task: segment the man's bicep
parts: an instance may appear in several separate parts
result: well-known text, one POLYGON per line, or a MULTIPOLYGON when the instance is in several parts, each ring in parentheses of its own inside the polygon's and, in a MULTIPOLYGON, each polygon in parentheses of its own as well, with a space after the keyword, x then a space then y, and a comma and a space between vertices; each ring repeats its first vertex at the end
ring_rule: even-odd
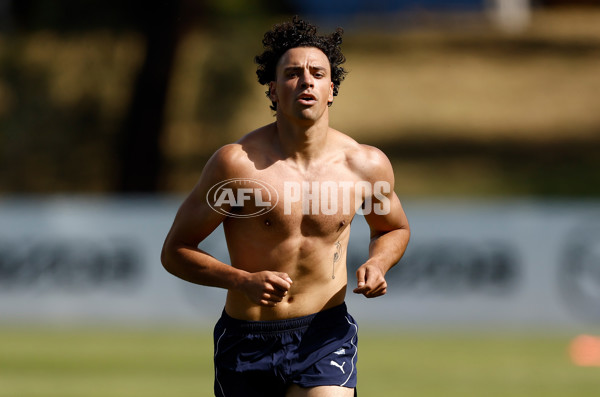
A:
MULTIPOLYGON (((227 145, 213 154, 205 166, 198 182, 192 191, 182 204, 176 216, 169 235, 174 242, 191 246, 196 246, 209 235, 223 222, 226 217, 223 212, 216 212, 208 202, 210 193, 212 188, 230 177, 235 164, 235 146, 227 145)), ((226 210, 227 204, 223 204, 222 209, 226 210)))
POLYGON ((380 204, 378 211, 372 211, 368 214, 364 216, 371 230, 371 237, 375 237, 382 234, 393 230, 402 229, 408 229, 408 221, 399 199, 393 190, 384 200, 380 199, 378 204, 380 204))
POLYGON ((226 216, 216 211, 207 203, 205 189, 199 184, 186 199, 182 204, 178 211, 169 234, 172 242, 192 246, 196 246, 213 232, 225 219, 226 216))

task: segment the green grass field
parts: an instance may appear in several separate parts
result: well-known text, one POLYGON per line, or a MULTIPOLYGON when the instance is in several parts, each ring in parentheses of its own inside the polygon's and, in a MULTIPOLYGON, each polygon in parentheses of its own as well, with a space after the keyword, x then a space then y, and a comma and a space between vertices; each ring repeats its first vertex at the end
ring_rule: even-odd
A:
MULTIPOLYGON (((55 330, 15 328, 0 328, 0 397, 145 397, 212 396, 212 344, 209 330, 162 331, 106 330, 55 330)), ((385 333, 363 331, 359 343, 359 393, 363 396, 416 396, 421 397, 484 396, 563 397, 596 396, 600 387, 600 368, 584 368, 571 365, 567 352, 570 338, 565 336, 544 337, 516 335, 451 334, 385 333)))

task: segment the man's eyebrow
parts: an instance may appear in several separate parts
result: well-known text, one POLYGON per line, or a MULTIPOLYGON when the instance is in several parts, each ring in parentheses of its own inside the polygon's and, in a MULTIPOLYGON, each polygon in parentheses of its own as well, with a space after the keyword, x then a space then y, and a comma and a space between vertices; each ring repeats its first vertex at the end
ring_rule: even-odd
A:
MULTIPOLYGON (((284 67, 284 71, 294 71, 303 69, 303 66, 297 65, 294 65, 290 66, 284 67)), ((327 69, 326 67, 317 65, 311 66, 313 65, 309 66, 309 69, 318 70, 322 70, 326 71, 327 69)))

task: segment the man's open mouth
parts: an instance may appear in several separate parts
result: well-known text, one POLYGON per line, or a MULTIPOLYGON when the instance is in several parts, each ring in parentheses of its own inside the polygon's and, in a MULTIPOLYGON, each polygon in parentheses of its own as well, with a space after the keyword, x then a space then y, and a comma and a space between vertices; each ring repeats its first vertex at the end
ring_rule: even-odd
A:
POLYGON ((311 94, 300 94, 302 95, 298 96, 298 101, 302 103, 308 104, 312 104, 316 102, 316 97, 311 94))

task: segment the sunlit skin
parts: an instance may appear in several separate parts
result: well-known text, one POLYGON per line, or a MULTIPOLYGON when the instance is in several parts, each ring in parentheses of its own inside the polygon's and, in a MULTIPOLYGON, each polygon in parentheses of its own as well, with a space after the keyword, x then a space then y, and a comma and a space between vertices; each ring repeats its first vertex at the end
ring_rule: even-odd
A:
POLYGON ((329 62, 324 53, 317 49, 313 48, 300 47, 289 50, 280 59, 277 69, 277 80, 270 83, 270 92, 271 100, 277 103, 277 122, 284 129, 294 128, 294 126, 324 129, 328 127, 329 117, 327 104, 333 101, 333 85, 330 74, 329 62))
MULTIPOLYGON (((180 208, 163 247, 162 260, 166 270, 189 282, 228 289, 225 311, 234 318, 253 321, 267 321, 293 318, 314 313, 342 304, 345 299, 347 280, 346 255, 353 215, 365 198, 364 194, 351 202, 351 213, 343 213, 341 195, 337 213, 326 215, 320 213, 302 214, 301 203, 294 203, 291 214, 284 214, 283 204, 264 215, 248 218, 228 217, 211 209, 206 200, 207 191, 216 183, 233 178, 251 178, 270 183, 283 198, 285 180, 297 183, 319 181, 369 182, 386 181, 391 185, 391 191, 386 196, 390 203, 390 212, 379 216, 375 212, 365 216, 371 230, 371 240, 368 260, 357 270, 355 292, 371 299, 387 293, 386 272, 403 256, 409 237, 408 223, 400 202, 393 190, 394 183, 393 170, 387 157, 378 149, 358 143, 346 135, 329 127, 329 103, 334 100, 329 61, 321 50, 310 46, 289 49, 281 58, 277 66, 276 80, 270 83, 270 97, 277 105, 276 121, 244 136, 238 142, 224 146, 215 153, 207 164, 198 183, 180 208), (223 224, 232 266, 224 264, 197 247, 219 224, 223 224)), ((353 396, 353 390, 345 387, 325 386, 307 389, 291 386, 287 396, 353 396)), ((244 207, 238 211, 252 213, 253 207, 244 207)))

